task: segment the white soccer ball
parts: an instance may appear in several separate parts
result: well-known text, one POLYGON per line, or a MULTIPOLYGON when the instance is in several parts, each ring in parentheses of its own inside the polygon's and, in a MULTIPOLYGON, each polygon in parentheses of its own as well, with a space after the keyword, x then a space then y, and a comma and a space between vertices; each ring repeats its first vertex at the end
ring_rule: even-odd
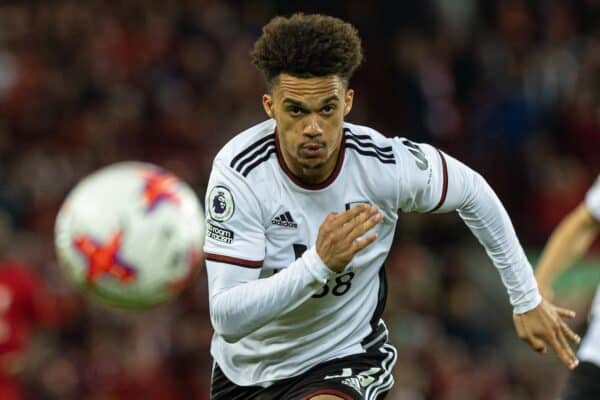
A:
POLYGON ((134 308, 142 308, 161 303, 171 298, 188 284, 199 266, 204 238, 205 220, 199 201, 192 189, 174 175, 154 165, 140 162, 122 162, 105 167, 81 180, 66 198, 57 216, 55 227, 55 244, 59 262, 69 278, 87 294, 115 306, 134 308))

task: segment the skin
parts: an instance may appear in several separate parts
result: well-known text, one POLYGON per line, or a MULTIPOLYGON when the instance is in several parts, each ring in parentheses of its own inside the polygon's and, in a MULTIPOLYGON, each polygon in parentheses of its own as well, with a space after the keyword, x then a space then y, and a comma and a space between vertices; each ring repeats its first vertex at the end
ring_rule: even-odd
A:
MULTIPOLYGON (((552 298, 552 283, 558 274, 583 255, 600 231, 600 222, 595 219, 583 203, 564 218, 552 234, 542 253, 536 272, 536 276, 541 294, 547 298, 552 298)), ((577 367, 578 361, 567 342, 580 343, 580 337, 572 332, 561 318, 556 318, 556 314, 563 317, 573 318, 576 314, 572 311, 553 306, 549 303, 545 302, 541 305, 548 309, 546 315, 539 315, 529 323, 515 315, 515 324, 520 337, 531 345, 536 351, 546 353, 546 343, 550 344, 561 360, 571 369, 577 367)))
MULTIPOLYGON (((541 293, 548 298, 553 298, 552 284, 557 276, 577 259, 583 255, 600 232, 600 221, 596 220, 583 203, 564 218, 552 234, 542 253, 536 272, 536 276, 541 293)), ((561 326, 562 335, 557 331, 554 335, 563 343, 565 338, 559 339, 563 336, 576 343, 580 343, 580 338, 572 332, 563 322, 561 326)), ((528 340, 537 351, 546 352, 546 346, 532 334, 528 340)), ((571 317, 575 314, 565 315, 566 310, 555 308, 562 311, 564 316, 571 317)))
POLYGON ((541 255, 539 263, 536 271, 536 276, 540 290, 545 297, 549 298, 553 297, 552 288, 552 283, 559 274, 585 253, 600 231, 600 221, 596 220, 583 203, 574 210, 566 216, 554 231, 551 236, 541 255))
MULTIPOLYGON (((339 156, 343 135, 342 125, 345 116, 351 111, 354 93, 352 89, 348 89, 343 79, 336 75, 310 78, 299 78, 286 74, 281 74, 273 84, 271 93, 263 95, 263 106, 267 115, 276 120, 278 138, 284 161, 292 173, 302 181, 308 184, 316 184, 326 181, 333 171, 339 156)), ((316 245, 317 252, 326 265, 335 272, 341 272, 357 253, 375 241, 377 237, 376 232, 362 239, 358 239, 383 220, 383 216, 376 205, 360 205, 341 213, 330 213, 320 227, 316 245)), ((342 400, 339 396, 329 395, 314 396, 310 400, 342 400)))
MULTIPOLYGON (((336 75, 307 78, 300 78, 285 74, 280 74, 273 83, 271 93, 263 95, 263 106, 267 115, 276 121, 278 138, 284 161, 292 173, 302 181, 309 184, 317 184, 325 181, 333 173, 339 154, 343 137, 343 120, 352 108, 354 91, 347 88, 344 80, 336 75)), ((317 252, 325 264, 335 272, 342 272, 355 254, 376 240, 377 236, 375 232, 362 239, 358 239, 381 221, 383 217, 376 205, 360 205, 342 213, 330 213, 320 227, 316 246, 317 252)))
MULTIPOLYGON (((352 108, 354 91, 347 88, 345 80, 335 74, 321 77, 301 78, 282 73, 273 82, 271 92, 263 95, 262 102, 265 113, 276 121, 277 133, 284 162, 291 172, 304 183, 315 184, 324 182, 333 172, 340 152, 343 135, 342 129, 344 118, 352 108)), ((342 213, 330 213, 320 226, 316 246, 317 252, 324 263, 335 272, 342 272, 355 255, 377 239, 376 232, 360 238, 384 219, 376 205, 360 205, 342 213)), ((568 340, 578 343, 579 339, 563 321, 563 317, 571 318, 576 314, 572 311, 556 307, 544 300, 537 307, 523 314, 514 314, 513 319, 518 335, 536 351, 544 352, 548 343, 562 362, 571 370, 578 365, 578 361, 569 345, 568 340)), ((317 396, 313 400, 323 400, 329 397, 317 396)))
POLYGON ((286 74, 281 74, 274 83, 270 94, 263 95, 263 107, 268 116, 275 119, 277 123, 277 133, 284 160, 289 169, 302 181, 309 184, 317 184, 326 180, 334 169, 341 147, 343 136, 342 127, 345 115, 349 113, 352 107, 354 91, 346 88, 345 81, 336 75, 308 78, 299 78, 286 74))

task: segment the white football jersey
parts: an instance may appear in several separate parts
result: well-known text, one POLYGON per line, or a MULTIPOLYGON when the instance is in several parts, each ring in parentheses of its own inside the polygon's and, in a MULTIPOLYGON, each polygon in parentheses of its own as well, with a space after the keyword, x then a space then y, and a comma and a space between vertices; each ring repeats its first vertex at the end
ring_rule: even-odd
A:
POLYGON ((371 128, 345 123, 341 151, 333 173, 324 183, 307 186, 290 172, 280 156, 274 120, 267 120, 234 137, 215 157, 206 197, 207 230, 205 246, 212 322, 215 330, 210 353, 229 379, 239 385, 268 385, 274 381, 295 376, 324 361, 362 352, 375 333, 385 335, 380 320, 386 296, 386 288, 384 264, 392 243, 399 212, 427 212, 459 209, 461 216, 485 247, 499 269, 513 305, 522 312, 532 308, 541 300, 531 270, 502 206, 481 176, 429 145, 415 143, 403 138, 386 138, 371 128), (334 273, 325 266, 316 252, 315 245, 320 226, 330 212, 341 212, 361 203, 376 204, 385 218, 374 229, 378 236, 377 240, 355 256, 342 273, 334 273), (454 183, 449 187, 449 174, 455 174, 454 183))
MULTIPOLYGON (((578 355, 581 360, 592 362, 600 366, 600 287, 599 287, 594 298, 590 314, 590 324, 581 344, 578 355)), ((585 200, 586 209, 600 222, 600 175, 594 184, 587 193, 585 200)))

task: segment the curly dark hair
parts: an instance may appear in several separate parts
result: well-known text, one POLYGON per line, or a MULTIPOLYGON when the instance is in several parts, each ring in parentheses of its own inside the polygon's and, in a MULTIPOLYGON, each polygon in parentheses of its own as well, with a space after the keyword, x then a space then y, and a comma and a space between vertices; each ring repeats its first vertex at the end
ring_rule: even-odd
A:
POLYGON ((320 77, 330 75, 337 75, 344 80, 346 84, 363 59, 361 40, 355 27, 335 17, 317 14, 306 15, 301 13, 297 13, 288 18, 282 17, 276 17, 263 27, 262 34, 255 43, 251 54, 253 63, 264 75, 270 90, 275 79, 283 72, 300 78, 320 77))

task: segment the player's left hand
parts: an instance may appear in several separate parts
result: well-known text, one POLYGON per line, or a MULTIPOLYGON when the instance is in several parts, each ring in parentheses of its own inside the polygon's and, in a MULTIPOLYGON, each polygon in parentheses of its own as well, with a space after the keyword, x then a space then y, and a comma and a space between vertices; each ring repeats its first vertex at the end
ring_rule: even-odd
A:
POLYGON ((572 318, 576 315, 574 311, 558 307, 543 299, 542 302, 535 308, 523 314, 513 314, 513 318, 516 330, 520 338, 525 341, 537 352, 546 353, 548 344, 550 345, 557 356, 569 369, 574 369, 579 364, 578 360, 568 342, 568 340, 578 345, 580 341, 580 337, 571 330, 563 320, 563 317, 572 318))

